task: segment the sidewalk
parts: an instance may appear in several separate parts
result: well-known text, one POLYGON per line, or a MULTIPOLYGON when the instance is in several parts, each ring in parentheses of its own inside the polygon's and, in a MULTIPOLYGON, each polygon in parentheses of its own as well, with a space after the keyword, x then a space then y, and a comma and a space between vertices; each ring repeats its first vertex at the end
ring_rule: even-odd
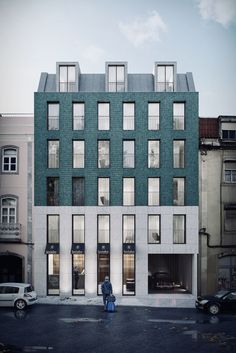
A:
MULTIPOLYGON (((117 296, 116 294, 116 302, 117 306, 136 306, 159 307, 186 308, 191 308, 195 307, 195 297, 190 294, 150 294, 144 297, 140 297, 130 296, 131 297, 117 296)), ((79 305, 102 305, 102 296, 90 297, 86 296, 72 296, 68 297, 56 296, 46 296, 44 297, 38 297, 38 303, 45 304, 53 304, 60 305, 58 304, 79 305)))

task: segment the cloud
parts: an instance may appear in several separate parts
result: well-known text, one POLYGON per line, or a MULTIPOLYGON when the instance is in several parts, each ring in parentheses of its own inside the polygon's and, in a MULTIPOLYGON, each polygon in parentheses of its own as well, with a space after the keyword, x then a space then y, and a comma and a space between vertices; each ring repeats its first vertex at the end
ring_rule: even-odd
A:
POLYGON ((202 18, 206 20, 212 20, 219 23, 224 27, 227 28, 230 24, 235 23, 236 23, 236 1, 234 0, 198 0, 198 5, 202 18))
POLYGON ((119 22, 119 27, 123 35, 136 47, 140 46, 146 42, 151 42, 160 41, 160 35, 168 30, 166 25, 157 11, 152 11, 147 18, 142 18, 139 17, 128 23, 119 22))
POLYGON ((96 63, 98 61, 104 56, 104 50, 101 48, 94 45, 91 45, 89 46, 83 50, 83 54, 84 58, 92 63, 96 63))

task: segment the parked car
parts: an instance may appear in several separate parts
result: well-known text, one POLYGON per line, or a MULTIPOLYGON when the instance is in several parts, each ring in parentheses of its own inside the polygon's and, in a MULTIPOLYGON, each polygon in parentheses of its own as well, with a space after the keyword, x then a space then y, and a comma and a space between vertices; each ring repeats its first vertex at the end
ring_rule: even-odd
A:
POLYGON ((23 310, 24 309, 28 306, 36 303, 37 301, 37 295, 33 288, 30 284, 22 283, 0 283, 0 306, 12 306, 19 310, 23 310))
POLYGON ((196 301, 195 303, 195 307, 202 310, 206 311, 213 315, 217 315, 219 312, 224 311, 236 311, 236 289, 232 290, 221 290, 216 293, 213 295, 199 296, 196 301))
POLYGON ((151 285, 152 289, 173 289, 175 288, 175 284, 171 279, 169 272, 165 271, 157 271, 159 272, 155 272, 151 277, 151 285))

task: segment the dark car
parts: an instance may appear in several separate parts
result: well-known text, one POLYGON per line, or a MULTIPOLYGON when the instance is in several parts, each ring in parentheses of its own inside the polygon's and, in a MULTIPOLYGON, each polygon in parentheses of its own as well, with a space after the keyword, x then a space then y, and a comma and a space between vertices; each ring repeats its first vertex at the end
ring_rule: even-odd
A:
POLYGON ((213 295, 201 296, 198 297, 195 303, 195 307, 202 310, 206 311, 213 315, 217 315, 219 312, 224 311, 236 311, 236 289, 232 290, 221 290, 217 292, 217 293, 213 295))
POLYGON ((151 285, 152 289, 163 289, 167 290, 170 289, 174 289, 175 285, 170 276, 169 272, 165 271, 157 271, 159 272, 155 272, 151 277, 151 285))

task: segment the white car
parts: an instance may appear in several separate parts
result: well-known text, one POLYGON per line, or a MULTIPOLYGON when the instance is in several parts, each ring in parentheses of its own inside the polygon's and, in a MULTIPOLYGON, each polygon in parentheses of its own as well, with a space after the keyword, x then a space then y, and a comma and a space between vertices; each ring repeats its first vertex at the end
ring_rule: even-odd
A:
POLYGON ((19 310, 23 310, 24 309, 29 305, 31 305, 37 302, 37 295, 33 288, 30 284, 22 283, 0 283, 0 306, 12 306, 19 310))

